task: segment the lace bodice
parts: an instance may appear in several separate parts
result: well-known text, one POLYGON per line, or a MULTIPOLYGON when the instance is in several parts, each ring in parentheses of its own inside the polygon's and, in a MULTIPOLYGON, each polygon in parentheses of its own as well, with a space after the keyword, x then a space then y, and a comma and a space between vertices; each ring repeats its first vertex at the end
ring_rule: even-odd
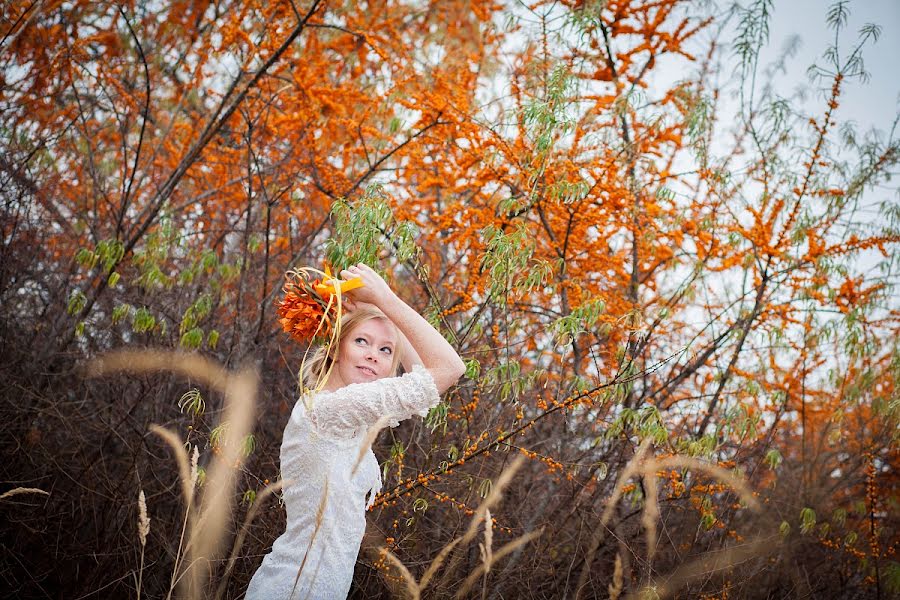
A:
POLYGON ((381 488, 380 470, 373 452, 368 448, 359 465, 354 470, 367 430, 385 416, 391 427, 414 415, 423 415, 440 400, 434 381, 427 369, 417 365, 406 375, 350 385, 332 392, 323 392, 298 400, 285 429, 281 449, 281 475, 292 483, 283 490, 287 517, 286 531, 276 541, 252 579, 246 595, 246 600, 309 599, 333 600, 346 598, 350 588, 355 563, 365 528, 365 511, 381 488), (316 523, 317 512, 324 501, 323 517, 317 530, 316 523))

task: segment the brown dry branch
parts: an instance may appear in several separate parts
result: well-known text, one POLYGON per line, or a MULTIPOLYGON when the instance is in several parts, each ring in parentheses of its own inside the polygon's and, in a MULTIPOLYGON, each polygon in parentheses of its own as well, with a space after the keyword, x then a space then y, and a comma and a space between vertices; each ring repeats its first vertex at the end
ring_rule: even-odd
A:
POLYGON ((657 524, 660 515, 658 494, 659 490, 657 473, 663 470, 677 468, 699 471, 731 487, 746 506, 757 513, 761 510, 760 504, 751 491, 744 480, 724 468, 690 457, 678 455, 659 459, 644 457, 650 446, 650 438, 643 441, 630 461, 626 464, 610 498, 605 502, 606 506, 588 550, 576 590, 577 599, 585 585, 594 554, 605 534, 605 530, 615 507, 621 498, 623 489, 629 479, 634 476, 642 476, 644 483, 644 506, 642 511, 641 524, 645 531, 647 547, 647 560, 650 564, 656 552, 657 536, 657 524))
POLYGON ((746 506, 755 512, 761 511, 761 505, 744 480, 733 473, 721 467, 690 457, 678 455, 659 459, 651 459, 645 462, 641 469, 642 474, 653 473, 662 470, 676 468, 690 469, 702 472, 715 479, 731 487, 746 506))
MULTIPOLYGON (((485 520, 485 543, 479 545, 486 562, 482 563, 476 570, 477 575, 469 575, 473 582, 488 570, 489 565, 540 535, 543 530, 530 532, 505 545, 500 551, 494 553, 489 549, 492 542, 490 509, 501 499, 503 491, 511 481, 524 462, 524 456, 517 456, 501 474, 480 506, 475 510, 466 532, 463 536, 454 539, 444 546, 426 570, 421 579, 417 582, 408 569, 395 555, 386 548, 379 549, 379 553, 395 566, 406 584, 406 589, 411 598, 417 599, 421 597, 423 592, 439 568, 454 550, 471 542, 477 533, 479 524, 485 520)), ((458 560, 452 560, 448 565, 443 578, 445 580, 454 569, 458 560)))

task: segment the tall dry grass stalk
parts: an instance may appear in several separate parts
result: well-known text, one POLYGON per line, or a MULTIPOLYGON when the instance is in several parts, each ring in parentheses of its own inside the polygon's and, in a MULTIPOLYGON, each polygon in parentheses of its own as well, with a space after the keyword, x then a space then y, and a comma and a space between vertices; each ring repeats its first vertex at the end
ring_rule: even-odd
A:
POLYGON ((224 410, 220 423, 228 423, 222 438, 220 459, 210 468, 201 502, 194 503, 196 467, 192 467, 183 446, 174 433, 154 425, 152 430, 166 441, 175 452, 186 506, 185 523, 168 596, 171 597, 176 585, 180 587, 180 596, 187 598, 206 597, 206 587, 210 577, 212 561, 217 559, 224 540, 226 527, 232 513, 235 477, 243 458, 240 449, 240 442, 250 431, 253 420, 258 378, 254 370, 246 369, 236 373, 229 371, 213 361, 194 354, 154 351, 119 351, 89 362, 86 375, 90 377, 104 376, 122 372, 141 373, 164 371, 179 374, 204 383, 225 395, 224 410), (186 565, 183 572, 179 573, 182 565, 186 565))
MULTIPOLYGON (((623 495, 623 490, 629 479, 636 476, 642 477, 644 486, 644 506, 641 517, 641 523, 646 535, 648 565, 652 563, 657 544, 657 524, 659 519, 658 472, 670 469, 687 469, 702 473, 729 486, 750 510, 759 513, 762 507, 744 480, 726 469, 694 458, 676 455, 660 459, 645 457, 650 447, 650 438, 643 441, 620 475, 612 494, 608 499, 598 527, 593 535, 577 585, 574 597, 578 600, 586 586, 588 577, 595 553, 603 539, 614 510, 623 495)), ((694 577, 704 573, 726 569, 741 561, 759 554, 760 548, 755 542, 740 548, 718 553, 713 559, 705 556, 694 563, 678 569, 674 574, 666 577, 663 584, 645 586, 639 593, 628 595, 629 599, 656 597, 662 598, 674 593, 694 577)), ((613 582, 609 589, 611 598, 615 588, 617 598, 623 589, 621 558, 617 553, 613 582)))
POLYGON ((194 478, 191 468, 188 464, 187 454, 179 438, 171 431, 155 425, 151 425, 150 430, 164 440, 170 447, 174 453, 177 466, 179 470, 182 492, 185 502, 185 510, 175 558, 170 580, 169 590, 167 597, 171 597, 181 571, 185 541, 189 523, 192 517, 192 512, 195 489, 193 485, 194 478))
POLYGON ((150 519, 148 512, 145 495, 143 489, 141 489, 138 498, 138 531, 139 541, 141 546, 137 585, 137 600, 140 600, 142 588, 142 580, 146 543, 150 530, 150 519))
POLYGON ((682 566, 651 584, 645 586, 627 596, 627 600, 646 600, 650 598, 661 600, 672 597, 685 585, 698 578, 710 578, 728 571, 740 563, 770 554, 781 547, 781 538, 777 534, 765 537, 760 536, 747 543, 732 547, 716 552, 708 552, 695 561, 682 566))
POLYGON ((624 586, 623 569, 622 565, 621 554, 617 552, 614 564, 613 580, 608 586, 609 600, 618 600, 624 586))
POLYGON ((260 508, 263 504, 272 494, 276 493, 292 483, 290 480, 280 480, 265 487, 254 500, 236 537, 224 572, 220 580, 215 596, 216 600, 222 598, 225 592, 228 580, 233 570, 239 552, 246 537, 250 525, 256 516, 260 508))
POLYGON ((454 539, 445 546, 432 561, 418 582, 405 565, 391 552, 386 548, 381 548, 379 552, 394 566, 404 581, 409 598, 419 600, 441 565, 452 555, 455 559, 448 562, 442 581, 451 575, 458 562, 458 555, 453 552, 470 543, 476 535, 480 524, 485 523, 485 542, 479 545, 483 558, 482 562, 465 580, 456 597, 460 598, 466 594, 479 579, 487 573, 491 565, 544 533, 542 529, 530 532, 508 543, 495 552, 491 549, 492 543, 492 528, 490 510, 502 497, 503 490, 512 480, 515 474, 521 467, 525 459, 521 455, 516 457, 502 473, 488 495, 475 512, 464 535, 454 539))
POLYGON ((7 491, 0 495, 0 501, 17 495, 26 494, 39 494, 49 496, 49 492, 38 488, 29 488, 19 487, 7 491))
POLYGON ((638 465, 650 447, 651 441, 648 437, 641 443, 631 460, 626 464, 614 488, 612 496, 606 500, 604 511, 601 517, 600 523, 593 533, 590 544, 585 556, 585 561, 576 585, 575 600, 579 600, 582 592, 586 585, 591 566, 597 549, 605 537, 606 528, 620 499, 624 492, 624 488, 627 482, 639 469, 638 465))
MULTIPOLYGON (((317 509, 314 529, 299 567, 295 578, 291 593, 289 597, 293 598, 295 592, 310 555, 315 540, 324 520, 324 514, 327 503, 329 484, 327 477, 324 483, 321 499, 317 509)), ((317 573, 312 576, 315 577, 317 573)))
POLYGON ((351 477, 355 474, 364 457, 373 444, 378 434, 389 422, 388 416, 382 416, 372 426, 368 428, 363 440, 360 445, 358 453, 351 471, 351 477))

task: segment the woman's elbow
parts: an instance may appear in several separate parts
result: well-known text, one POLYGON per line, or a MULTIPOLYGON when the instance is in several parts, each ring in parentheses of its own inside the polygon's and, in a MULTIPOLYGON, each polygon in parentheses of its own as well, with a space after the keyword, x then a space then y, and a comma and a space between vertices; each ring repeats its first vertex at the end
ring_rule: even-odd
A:
POLYGON ((437 389, 441 395, 451 387, 456 384, 461 377, 465 374, 466 369, 465 365, 461 359, 457 359, 453 364, 447 365, 442 368, 436 370, 437 372, 433 372, 433 376, 437 389))

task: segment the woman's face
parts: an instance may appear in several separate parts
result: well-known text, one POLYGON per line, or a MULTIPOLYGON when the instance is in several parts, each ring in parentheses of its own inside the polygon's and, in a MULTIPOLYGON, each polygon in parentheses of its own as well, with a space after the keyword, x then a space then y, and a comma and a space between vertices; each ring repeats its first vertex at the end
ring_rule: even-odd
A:
POLYGON ((358 324, 343 337, 333 369, 339 377, 339 386, 374 381, 391 375, 397 340, 396 328, 387 319, 373 318, 358 324))

